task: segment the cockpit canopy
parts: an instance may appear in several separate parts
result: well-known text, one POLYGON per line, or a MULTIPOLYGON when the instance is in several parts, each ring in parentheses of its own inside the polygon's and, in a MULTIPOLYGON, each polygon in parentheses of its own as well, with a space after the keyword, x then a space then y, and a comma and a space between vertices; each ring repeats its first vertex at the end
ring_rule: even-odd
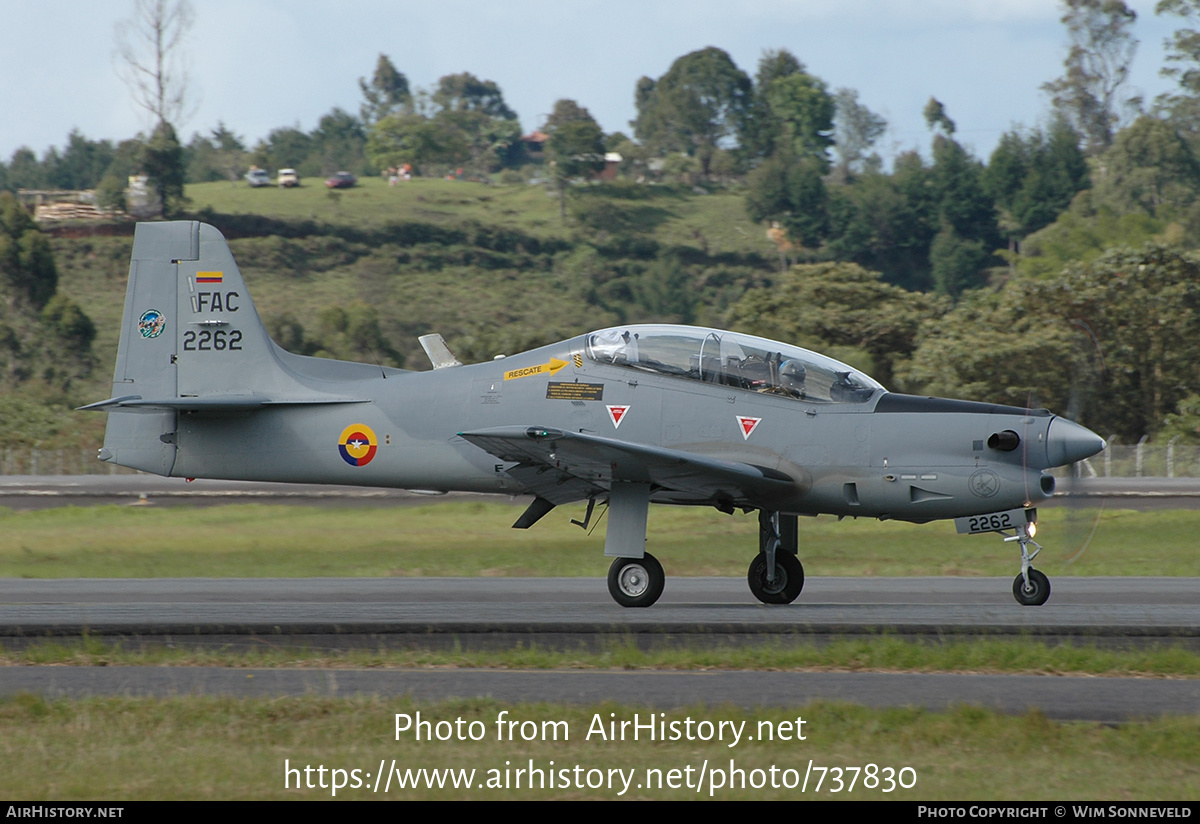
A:
POLYGON ((585 351, 592 360, 665 375, 788 397, 809 402, 840 403, 864 403, 883 387, 879 383, 843 363, 807 350, 765 339, 737 333, 684 326, 639 325, 611 328, 588 334, 585 351))

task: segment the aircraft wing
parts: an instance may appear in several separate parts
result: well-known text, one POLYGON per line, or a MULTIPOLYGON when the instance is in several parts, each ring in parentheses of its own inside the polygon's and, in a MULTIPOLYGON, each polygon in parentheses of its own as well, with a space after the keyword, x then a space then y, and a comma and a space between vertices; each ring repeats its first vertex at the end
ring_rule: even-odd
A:
POLYGON ((656 500, 686 503, 712 503, 733 506, 777 496, 792 489, 797 480, 777 470, 682 451, 551 428, 512 426, 459 433, 461 437, 502 460, 518 463, 507 472, 539 496, 554 504, 568 503, 608 491, 614 481, 649 483, 656 500))

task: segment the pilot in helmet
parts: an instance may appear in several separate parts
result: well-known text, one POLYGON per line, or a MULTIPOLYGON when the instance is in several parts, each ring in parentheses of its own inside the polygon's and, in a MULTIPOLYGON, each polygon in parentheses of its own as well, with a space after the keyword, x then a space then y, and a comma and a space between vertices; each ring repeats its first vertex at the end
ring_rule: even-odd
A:
POLYGON ((804 394, 807 371, 805 367, 800 361, 792 359, 784 362, 779 369, 781 387, 785 393, 801 398, 804 394))

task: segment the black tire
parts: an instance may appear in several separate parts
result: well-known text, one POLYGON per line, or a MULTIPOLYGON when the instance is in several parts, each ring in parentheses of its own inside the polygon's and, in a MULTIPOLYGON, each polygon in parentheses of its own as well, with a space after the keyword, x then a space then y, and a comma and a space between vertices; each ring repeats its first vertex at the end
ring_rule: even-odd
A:
POLYGON ((804 584, 804 574, 802 565, 797 557, 787 552, 776 552, 776 581, 772 584, 768 584, 766 555, 759 552, 748 568, 747 578, 750 590, 757 599, 766 604, 790 604, 800 595, 804 584))
POLYGON ((611 595, 616 602, 624 607, 637 608, 649 607, 657 601, 663 592, 665 581, 665 575, 661 564, 651 554, 647 553, 641 558, 616 558, 611 566, 608 575, 608 588, 611 595))
POLYGON ((1013 594, 1018 603, 1028 606, 1039 606, 1045 604, 1049 597, 1051 590, 1050 583, 1046 575, 1039 571, 1031 568, 1028 572, 1028 588, 1022 574, 1015 577, 1013 584, 1013 594))

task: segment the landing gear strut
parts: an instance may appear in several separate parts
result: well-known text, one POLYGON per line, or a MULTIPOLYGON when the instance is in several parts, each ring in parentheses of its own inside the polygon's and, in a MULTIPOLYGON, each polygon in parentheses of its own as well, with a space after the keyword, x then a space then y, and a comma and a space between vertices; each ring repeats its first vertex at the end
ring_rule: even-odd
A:
POLYGON ((619 605, 626 607, 649 607, 657 601, 664 589, 665 575, 661 564, 651 555, 645 552, 647 515, 650 498, 650 483, 614 481, 609 494, 608 524, 606 534, 605 555, 615 558, 608 573, 608 587, 610 594, 619 605))
POLYGON ((1032 539, 1031 523, 1018 525, 1015 535, 1003 538, 1007 542, 1018 541, 1021 549, 1021 572, 1013 581, 1013 594, 1018 603, 1025 605, 1039 606, 1045 604, 1049 597, 1051 590, 1050 583, 1046 575, 1032 567, 1033 558, 1041 551, 1042 546, 1032 539), (1032 553, 1028 550, 1031 543, 1036 548, 1032 553))
POLYGON ((789 604, 797 598, 802 590, 804 582, 803 567, 797 556, 797 516, 781 516, 779 512, 759 511, 760 535, 760 552, 751 563, 747 575, 748 584, 753 595, 760 601, 767 604, 789 604))

